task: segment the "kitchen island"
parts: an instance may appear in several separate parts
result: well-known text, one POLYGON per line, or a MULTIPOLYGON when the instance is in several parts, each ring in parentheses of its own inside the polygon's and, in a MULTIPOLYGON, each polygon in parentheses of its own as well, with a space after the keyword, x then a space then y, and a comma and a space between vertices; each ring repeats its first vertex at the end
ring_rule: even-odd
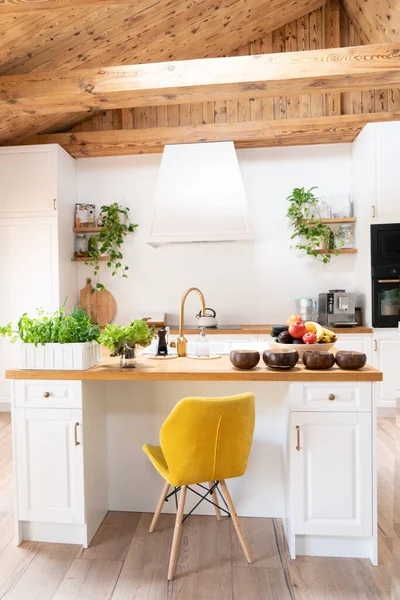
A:
MULTIPOLYGON (((157 443, 161 424, 177 401, 186 396, 220 396, 250 391, 256 395, 256 425, 248 469, 244 477, 228 481, 239 516, 282 517, 291 554, 367 557, 377 564, 377 526, 375 432, 376 412, 372 396, 372 382, 382 381, 382 373, 368 366, 358 371, 347 371, 334 368, 324 371, 307 371, 301 363, 290 371, 269 370, 261 363, 254 370, 242 371, 233 368, 227 355, 215 360, 191 360, 187 358, 156 360, 140 358, 136 369, 120 369, 118 359, 106 359, 101 364, 86 371, 7 371, 7 378, 13 381, 13 435, 16 481, 16 540, 27 540, 78 543, 87 546, 108 510, 154 511, 162 484, 141 450, 142 443, 157 443)), ((168 503, 164 511, 174 512, 175 507, 168 503)))

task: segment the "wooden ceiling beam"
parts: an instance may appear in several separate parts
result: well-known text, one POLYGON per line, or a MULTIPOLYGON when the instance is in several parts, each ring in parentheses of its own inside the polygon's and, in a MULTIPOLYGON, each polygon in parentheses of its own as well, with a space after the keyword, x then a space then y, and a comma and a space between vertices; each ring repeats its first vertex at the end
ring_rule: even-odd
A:
POLYGON ((239 122, 222 124, 179 127, 100 131, 37 135, 25 140, 23 144, 59 144, 75 158, 160 153, 166 144, 180 144, 200 142, 234 141, 236 148, 251 148, 352 142, 368 122, 379 122, 400 120, 400 112, 394 113, 378 113, 343 116, 337 116, 257 122, 239 122))
POLYGON ((371 44, 385 42, 400 42, 400 0, 343 0, 343 4, 347 13, 362 41, 366 44, 371 44))
POLYGON ((241 98, 307 94, 368 89, 383 89, 400 87, 400 44, 382 44, 378 45, 285 53, 169 62, 79 70, 68 72, 35 73, 0 77, 0 108, 10 115, 19 112, 29 115, 92 111, 127 107, 190 103, 241 98))

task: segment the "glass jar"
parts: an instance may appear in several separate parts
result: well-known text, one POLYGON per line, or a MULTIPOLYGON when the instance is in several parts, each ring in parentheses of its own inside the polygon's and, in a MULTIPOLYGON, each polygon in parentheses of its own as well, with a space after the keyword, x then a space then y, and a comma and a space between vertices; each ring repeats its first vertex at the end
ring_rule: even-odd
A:
POLYGON ((87 253, 88 249, 88 243, 85 234, 76 234, 75 237, 75 252, 76 256, 83 256, 87 253))
POLYGON ((135 359, 135 349, 133 348, 126 348, 125 352, 121 355, 120 356, 120 367, 123 368, 135 368, 137 364, 136 360, 135 359))
POLYGON ((204 329, 203 327, 199 338, 196 342, 195 349, 196 347, 196 356, 201 357, 209 357, 210 355, 209 344, 208 339, 205 333, 204 329))
POLYGON ((336 238, 336 247, 340 249, 341 248, 354 248, 354 233, 352 224, 342 224, 339 228, 336 238))

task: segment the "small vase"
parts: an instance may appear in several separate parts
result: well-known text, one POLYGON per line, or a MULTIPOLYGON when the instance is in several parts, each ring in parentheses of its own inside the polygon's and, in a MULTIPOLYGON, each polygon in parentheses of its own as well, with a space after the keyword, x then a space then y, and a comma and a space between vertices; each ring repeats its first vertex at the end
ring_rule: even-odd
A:
POLYGON ((120 367, 123 368, 135 368, 137 363, 135 359, 135 349, 133 348, 128 350, 120 356, 120 367))

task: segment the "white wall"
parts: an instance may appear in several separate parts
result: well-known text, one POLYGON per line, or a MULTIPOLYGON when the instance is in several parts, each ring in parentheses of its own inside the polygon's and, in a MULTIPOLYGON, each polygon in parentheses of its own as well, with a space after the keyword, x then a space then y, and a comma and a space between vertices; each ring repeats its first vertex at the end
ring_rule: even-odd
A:
MULTIPOLYGON (((240 150, 238 156, 248 200, 255 236, 254 242, 174 245, 154 249, 145 243, 149 235, 152 204, 161 155, 151 155, 78 160, 78 202, 91 202, 98 206, 116 201, 130 207, 132 220, 140 225, 124 246, 124 255, 130 268, 129 280, 110 278, 106 267, 102 268, 102 279, 117 300, 116 322, 123 322, 129 319, 133 311, 167 312, 170 323, 177 322, 180 298, 186 288, 193 285, 200 287, 205 295, 206 303, 217 311, 220 324, 282 322, 294 309, 294 298, 305 295, 317 298, 318 294, 331 288, 342 287, 349 291, 363 291, 354 289, 355 262, 353 254, 333 257, 331 265, 325 266, 313 259, 290 250, 290 228, 285 214, 288 206, 286 198, 294 187, 318 185, 318 195, 349 193, 351 188, 351 144, 240 150)), ((199 309, 198 299, 194 297, 187 302, 187 324, 194 323, 194 316, 199 309)), ((89 272, 84 265, 79 265, 79 276, 82 287, 89 272)))

